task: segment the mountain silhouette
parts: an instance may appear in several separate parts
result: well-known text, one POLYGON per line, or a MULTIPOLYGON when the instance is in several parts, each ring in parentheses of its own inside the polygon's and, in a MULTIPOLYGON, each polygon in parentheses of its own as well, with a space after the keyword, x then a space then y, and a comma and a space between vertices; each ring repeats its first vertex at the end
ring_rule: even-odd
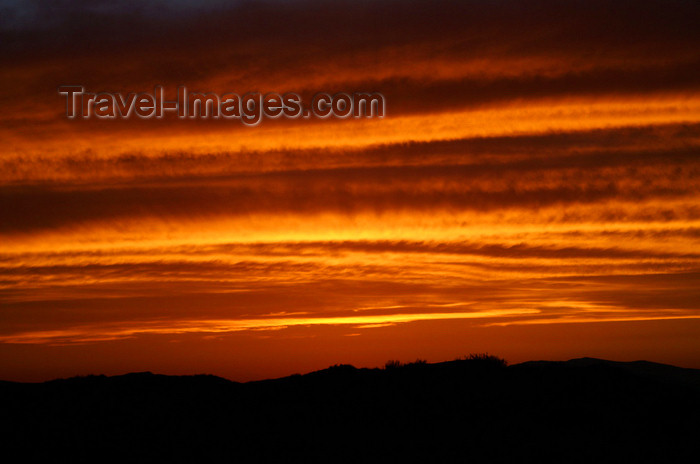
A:
POLYGON ((508 366, 496 356, 474 356, 464 359, 439 363, 388 363, 384 370, 338 365, 312 373, 262 381, 239 383, 210 375, 168 376, 146 372, 115 376, 88 376, 37 383, 0 382, 2 449, 10 457, 17 451, 23 460, 63 457, 90 461, 115 460, 127 462, 378 462, 528 462, 532 461, 581 462, 690 462, 686 455, 698 452, 700 432, 700 371, 642 361, 622 363, 584 357, 564 362, 534 361, 508 366))

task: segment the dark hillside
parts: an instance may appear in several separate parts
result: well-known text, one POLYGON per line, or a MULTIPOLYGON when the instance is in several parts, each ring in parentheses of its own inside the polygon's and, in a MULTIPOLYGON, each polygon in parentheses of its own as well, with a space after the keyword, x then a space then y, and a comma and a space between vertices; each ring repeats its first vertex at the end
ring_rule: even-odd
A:
POLYGON ((563 462, 683 462, 683 452, 697 452, 700 426, 700 371, 645 362, 623 363, 586 358, 562 362, 531 362, 510 366, 491 356, 440 363, 387 363, 386 369, 362 369, 341 365, 304 375, 240 384, 212 376, 177 377, 140 373, 113 377, 97 376, 81 377, 36 384, 0 383, 4 427, 3 450, 20 449, 23 456, 85 458, 95 462, 114 457, 124 461, 191 462, 203 460, 298 462, 312 461, 343 462, 425 460, 429 462, 465 460, 473 457, 480 461, 536 459, 563 462))

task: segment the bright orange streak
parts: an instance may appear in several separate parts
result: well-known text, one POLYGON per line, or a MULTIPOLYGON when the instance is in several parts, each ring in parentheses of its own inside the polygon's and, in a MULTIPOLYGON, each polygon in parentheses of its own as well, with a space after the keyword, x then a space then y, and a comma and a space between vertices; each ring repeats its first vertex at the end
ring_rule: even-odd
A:
POLYGON ((109 156, 133 152, 139 153, 186 152, 190 155, 220 152, 261 150, 356 147, 411 141, 428 141, 469 137, 544 133, 552 131, 569 131, 656 124, 700 122, 700 97, 680 95, 638 98, 570 99, 497 106, 484 109, 389 117, 379 120, 325 121, 318 123, 284 121, 276 124, 268 122, 252 130, 232 124, 228 121, 218 124, 200 124, 195 127, 180 124, 149 131, 129 132, 128 137, 123 136, 114 125, 88 124, 80 127, 81 121, 60 123, 61 129, 54 138, 20 138, 12 131, 0 132, 6 143, 2 149, 5 155, 20 154, 24 157, 35 155, 67 156, 89 150, 95 156, 109 156), (66 146, 66 136, 70 138, 70 146, 66 146))

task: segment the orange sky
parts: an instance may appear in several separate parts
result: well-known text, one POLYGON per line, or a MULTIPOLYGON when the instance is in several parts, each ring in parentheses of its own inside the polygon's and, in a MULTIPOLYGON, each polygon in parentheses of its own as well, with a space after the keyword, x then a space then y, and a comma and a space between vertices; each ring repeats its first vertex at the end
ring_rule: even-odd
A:
POLYGON ((141 370, 177 374, 207 372, 238 380, 278 376, 344 363, 375 367, 389 359, 438 361, 485 350, 512 361, 595 356, 619 360, 646 359, 700 368, 700 65, 699 6, 692 2, 641 1, 628 6, 614 1, 380 2, 241 2, 225 9, 218 3, 127 3, 34 1, 0 11, 0 283, 0 380, 37 380, 87 373, 113 374, 141 370), (189 120, 66 120, 64 99, 55 90, 62 84, 82 84, 90 91, 149 91, 162 84, 172 95, 178 85, 209 92, 332 92, 378 91, 387 97, 387 118, 368 120, 266 120, 252 128, 235 121, 189 120))

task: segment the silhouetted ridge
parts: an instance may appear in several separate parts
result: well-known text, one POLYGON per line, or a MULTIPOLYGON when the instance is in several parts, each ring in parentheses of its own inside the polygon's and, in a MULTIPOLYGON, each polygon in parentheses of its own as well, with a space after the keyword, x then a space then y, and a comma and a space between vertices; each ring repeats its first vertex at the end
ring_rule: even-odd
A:
POLYGON ((535 361, 509 366, 503 359, 486 355, 477 355, 440 363, 390 361, 382 370, 339 365, 307 374, 241 384, 210 375, 168 376, 146 372, 115 376, 86 376, 35 384, 0 382, 3 413, 0 420, 10 432, 3 437, 3 449, 19 448, 27 459, 68 454, 75 459, 106 455, 121 460, 187 462, 207 460, 282 461, 366 462, 424 459, 430 462, 476 460, 554 460, 561 462, 675 462, 685 452, 695 452, 700 430, 697 419, 700 408, 700 371, 641 361, 628 363, 585 358, 563 362, 535 361))

